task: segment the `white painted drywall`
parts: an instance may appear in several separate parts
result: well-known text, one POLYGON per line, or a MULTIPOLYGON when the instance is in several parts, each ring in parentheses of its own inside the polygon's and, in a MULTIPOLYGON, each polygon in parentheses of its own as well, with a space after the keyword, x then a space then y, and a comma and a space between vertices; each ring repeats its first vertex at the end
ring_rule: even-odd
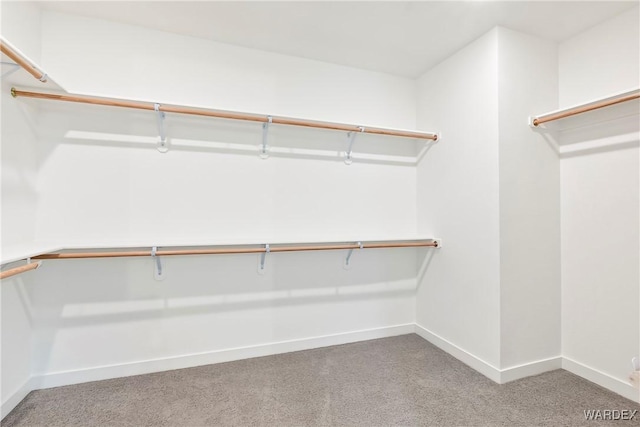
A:
MULTIPOLYGON (((282 155, 262 162, 256 156, 262 138, 260 124, 243 124, 168 115, 166 127, 177 148, 164 156, 154 151, 152 144, 157 134, 154 114, 146 112, 66 106, 46 106, 42 120, 48 139, 40 180, 42 197, 38 222, 39 238, 47 240, 63 238, 75 244, 95 245, 98 241, 111 242, 224 241, 233 238, 292 239, 386 235, 392 237, 415 234, 415 167, 394 165, 385 154, 415 158, 416 141, 358 135, 354 147, 356 159, 363 151, 379 155, 381 162, 358 163, 346 168, 338 154, 346 149, 347 135, 340 132, 322 132, 273 126, 269 144, 282 155)), ((44 63, 48 71, 70 90, 217 108, 403 128, 415 128, 414 83, 407 79, 241 48, 119 24, 47 13, 44 19, 44 63)))
POLYGON ((23 399, 30 390, 29 385, 32 368, 32 342, 33 336, 31 307, 27 295, 26 288, 33 284, 33 275, 25 274, 2 280, 2 285, 0 289, 0 301, 1 305, 0 318, 1 336, 0 393, 2 404, 0 417, 4 417, 13 407, 23 399))
POLYGON ((498 31, 494 29, 426 73, 419 80, 418 105, 418 128, 433 128, 442 132, 442 141, 432 146, 418 166, 418 230, 424 232, 429 230, 438 235, 446 236, 445 246, 430 259, 421 260, 416 319, 419 325, 495 367, 500 366, 500 284, 498 114, 498 31))
POLYGON ((559 356, 560 352, 560 167, 557 149, 545 140, 544 136, 531 130, 526 119, 537 112, 557 109, 557 45, 553 42, 504 28, 498 28, 499 169, 500 183, 500 305, 501 369, 559 356))
POLYGON ((541 136, 531 131, 525 119, 537 110, 554 109, 557 105, 557 52, 555 43, 502 28, 496 28, 421 77, 418 104, 418 125, 442 130, 444 140, 430 150, 418 166, 418 227, 447 237, 445 247, 422 267, 417 296, 417 323, 434 335, 481 360, 495 372, 500 382, 500 371, 542 360, 557 358, 560 354, 560 296, 559 161, 557 153, 541 136), (534 77, 539 83, 532 85, 534 77))
MULTIPOLYGON (((635 115, 615 120, 598 121, 599 113, 591 115, 593 124, 562 133, 557 137, 562 147, 579 147, 597 140, 592 149, 579 149, 561 159, 562 229, 562 354, 591 375, 592 379, 638 401, 638 392, 628 385, 632 356, 640 354, 640 275, 640 152, 638 146, 638 110, 635 115)), ((634 9, 561 44, 559 49, 560 95, 561 105, 585 101, 640 86, 639 68, 640 54, 639 9, 634 9)))
POLYGON ((243 347, 290 341, 392 326, 413 322, 415 257, 412 250, 372 251, 354 255, 352 268, 348 272, 341 268, 344 254, 337 252, 314 254, 273 254, 268 257, 266 275, 256 275, 257 255, 175 258, 163 259, 167 277, 162 283, 153 281, 153 264, 151 259, 71 261, 49 263, 36 273, 39 287, 30 295, 36 315, 35 328, 34 374, 39 375, 139 362, 147 362, 170 357, 178 357, 243 347))
MULTIPOLYGON (((268 141, 275 152, 267 161, 257 158, 262 135, 260 125, 167 115, 166 126, 173 147, 166 155, 155 151, 156 125, 154 113, 37 101, 40 134, 37 236, 40 241, 81 246, 208 244, 242 240, 258 242, 416 237, 416 141, 358 135, 354 147, 354 164, 346 167, 340 155, 348 143, 346 134, 273 126, 268 141)), ((350 271, 342 268, 346 251, 268 255, 266 275, 256 274, 258 255, 165 258, 166 280, 155 282, 151 258, 46 262, 34 275, 37 285, 27 291, 34 310, 35 343, 33 369, 35 376, 82 370, 73 378, 92 379, 107 366, 111 376, 143 372, 136 367, 166 358, 179 358, 225 350, 412 324, 415 318, 415 249, 355 251, 350 271)), ((392 127, 415 128, 415 82, 403 78, 229 46, 151 30, 47 12, 43 18, 43 67, 69 90, 102 95, 392 127)))
MULTIPOLYGON (((1 235, 0 250, 3 258, 10 255, 15 248, 27 248, 33 246, 35 231, 37 196, 36 188, 37 176, 37 140, 33 124, 34 111, 28 107, 17 104, 11 96, 9 83, 5 80, 2 84, 1 100, 2 120, 0 124, 1 132, 0 160, 1 164, 1 235)), ((3 406, 2 417, 9 408, 3 405, 22 388, 29 379, 31 371, 31 314, 28 308, 30 304, 25 299, 25 283, 32 278, 32 274, 27 274, 3 280, 0 289, 0 310, 1 314, 0 327, 1 342, 0 353, 0 396, 3 406)))
POLYGON ((562 108, 609 96, 615 93, 637 88, 640 71, 639 51, 640 29, 638 25, 640 10, 636 7, 596 26, 574 37, 559 44, 559 107, 562 108))
POLYGON ((562 160, 562 333, 563 355, 594 370, 602 372, 626 384, 631 368, 631 359, 639 350, 639 278, 638 223, 640 214, 638 151, 636 139, 636 147, 573 156, 562 160))
MULTIPOLYGON (((36 187, 38 167, 37 156, 37 142, 33 108, 16 104, 10 94, 10 84, 5 76, 1 81, 0 166, 0 258, 5 259, 22 250, 27 250, 34 246, 37 197, 36 187)), ((25 285, 33 278, 31 274, 3 280, 0 290, 0 399, 2 406, 0 417, 4 416, 29 392, 28 383, 31 373, 32 331, 29 304, 25 297, 25 285)), ((40 10, 35 4, 27 2, 2 2, 0 9, 0 33, 32 60, 38 61, 40 57, 40 10)), ((13 77, 22 72, 3 66, 3 73, 13 71, 13 77)))
POLYGON ((35 121, 36 112, 33 106, 17 104, 10 94, 11 84, 5 81, 2 85, 2 135, 1 159, 2 195, 2 248, 9 250, 11 246, 28 245, 35 240, 35 224, 36 220, 38 159, 37 131, 35 121))
POLYGON ((42 146, 43 161, 39 180, 40 200, 38 222, 39 240, 85 246, 204 244, 231 242, 238 240, 260 243, 279 241, 352 240, 415 235, 415 166, 395 165, 384 160, 380 163, 358 161, 358 156, 372 147, 393 152, 402 146, 406 153, 414 148, 415 141, 383 142, 379 139, 358 135, 354 148, 355 163, 348 167, 337 154, 346 147, 346 136, 340 133, 274 128, 268 133, 273 150, 285 150, 261 161, 257 156, 261 132, 259 125, 241 126, 205 119, 198 120, 169 116, 167 122, 173 145, 170 153, 160 154, 155 149, 155 120, 152 114, 77 107, 52 110, 60 106, 43 105, 40 123, 49 135, 42 146))
POLYGON ((38 63, 41 58, 41 31, 42 27, 41 16, 41 9, 36 2, 26 1, 5 1, 0 6, 0 34, 24 55, 26 55, 29 59, 38 63))
POLYGON ((256 50, 122 24, 49 12, 43 12, 43 63, 51 75, 55 75, 69 91, 145 99, 161 102, 194 105, 216 108, 369 125, 415 129, 414 80, 306 59, 256 50))

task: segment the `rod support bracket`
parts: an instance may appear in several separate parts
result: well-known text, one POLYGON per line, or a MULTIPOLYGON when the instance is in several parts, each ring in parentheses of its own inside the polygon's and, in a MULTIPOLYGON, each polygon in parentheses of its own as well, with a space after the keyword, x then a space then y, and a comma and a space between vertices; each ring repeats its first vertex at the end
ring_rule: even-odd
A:
POLYGON ((161 259, 157 254, 157 246, 153 246, 151 252, 151 256, 154 261, 155 265, 154 272, 154 278, 158 281, 164 280, 165 276, 161 259))
MULTIPOLYGON (((344 261, 343 268, 346 270, 350 269, 351 265, 350 262, 353 252, 354 249, 349 249, 344 261)), ((364 247, 363 243, 359 241, 359 242, 355 243, 357 244, 359 249, 363 249, 364 247)))
POLYGON ((271 252, 270 251, 270 246, 269 244, 265 244, 265 251, 260 254, 258 266, 258 274, 263 275, 265 271, 266 259, 266 255, 271 252))
POLYGON ((262 126, 263 129, 262 140, 259 156, 263 160, 268 158, 269 156, 268 134, 269 128, 273 121, 273 118, 270 114, 267 118, 267 122, 264 122, 262 126))
POLYGON ((364 133, 366 127, 358 126, 359 132, 351 131, 347 133, 348 144, 345 153, 345 158, 344 162, 346 165, 350 165, 353 163, 352 152, 353 145, 355 141, 355 138, 358 133, 364 133))
POLYGON ((528 124, 531 128, 535 129, 539 128, 539 125, 537 123, 537 118, 533 116, 529 116, 528 119, 528 124))
POLYGON ((159 137, 158 135, 157 149, 159 152, 164 153, 168 152, 169 148, 168 143, 166 136, 165 129, 165 112, 160 110, 161 104, 155 102, 154 106, 154 110, 156 113, 156 118, 158 131, 159 137))
POLYGON ((438 249, 442 248, 443 243, 441 238, 434 238, 433 240, 434 246, 435 244, 434 248, 438 249))
POLYGON ((46 83, 48 79, 48 75, 45 73, 44 72, 38 80, 43 83, 46 83))
POLYGON ((11 90, 11 96, 15 98, 17 97, 16 91, 15 87, 12 87, 11 90))

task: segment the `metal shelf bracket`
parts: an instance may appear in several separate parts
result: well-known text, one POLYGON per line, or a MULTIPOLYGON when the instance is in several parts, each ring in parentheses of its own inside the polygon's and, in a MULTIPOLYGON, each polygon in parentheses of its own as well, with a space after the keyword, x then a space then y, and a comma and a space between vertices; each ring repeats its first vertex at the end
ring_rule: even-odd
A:
POLYGON ((166 136, 165 129, 165 113, 160 110, 160 106, 159 102, 154 104, 154 109, 156 113, 156 118, 159 136, 158 137, 157 148, 159 152, 164 153, 168 152, 169 148, 168 143, 166 136))
POLYGON ((157 281, 161 281, 165 278, 165 274, 161 258, 157 255, 157 246, 153 246, 151 252, 151 256, 154 261, 155 264, 154 269, 154 277, 157 281))
POLYGON ((268 135, 269 128, 273 121, 273 116, 267 116, 268 121, 262 124, 263 129, 262 140, 262 144, 260 150, 259 156, 262 160, 269 158, 268 135))
POLYGON ((270 245, 266 243, 265 247, 265 251, 264 252, 260 254, 258 268, 258 274, 263 275, 265 271, 266 261, 266 255, 271 252, 270 251, 270 245))
MULTIPOLYGON (((347 149, 345 153, 345 158, 344 162, 346 165, 350 165, 353 163, 352 154, 353 145, 355 141, 355 138, 357 134, 357 132, 351 131, 352 132, 348 132, 347 136, 348 142, 347 149)), ((365 129, 362 125, 357 128, 359 129, 359 133, 364 133, 365 129)))

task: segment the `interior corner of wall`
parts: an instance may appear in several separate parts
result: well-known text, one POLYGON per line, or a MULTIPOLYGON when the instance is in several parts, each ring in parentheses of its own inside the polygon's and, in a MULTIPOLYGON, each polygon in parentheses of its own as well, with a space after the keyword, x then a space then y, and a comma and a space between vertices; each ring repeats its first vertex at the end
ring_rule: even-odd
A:
POLYGON ((28 377, 25 381, 20 387, 9 395, 2 403, 0 407, 0 420, 3 420, 29 393, 37 388, 36 382, 33 377, 28 377))

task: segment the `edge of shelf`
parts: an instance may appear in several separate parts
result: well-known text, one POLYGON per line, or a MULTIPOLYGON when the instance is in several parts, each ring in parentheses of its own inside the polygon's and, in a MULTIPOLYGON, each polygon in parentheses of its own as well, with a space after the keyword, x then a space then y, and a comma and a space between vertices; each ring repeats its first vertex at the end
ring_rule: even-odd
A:
MULTIPOLYGON (((640 95, 640 87, 619 92, 603 97, 598 98, 582 103, 576 104, 566 107, 536 115, 529 116, 529 124, 535 129, 544 129, 545 123, 535 126, 533 124, 533 119, 542 119, 549 116, 565 113, 574 110, 592 106, 607 101, 632 95, 640 95)), ((559 121, 569 118, 564 116, 563 118, 559 118, 552 121, 559 121)))
POLYGON ((180 248, 209 247, 258 246, 267 244, 272 245, 292 245, 315 244, 332 244, 362 242, 411 242, 435 239, 431 236, 402 236, 402 238, 392 238, 386 237, 361 239, 363 238, 353 238, 339 239, 335 238, 327 239, 316 238, 304 239, 240 239, 213 241, 204 241, 191 243, 179 242, 158 242, 154 243, 144 242, 137 242, 122 244, 110 243, 105 245, 95 246, 80 244, 65 246, 63 250, 83 250, 106 249, 119 249, 150 248, 155 246, 159 248, 180 248))
POLYGON ((4 266, 4 265, 24 260, 48 253, 64 250, 64 248, 58 245, 49 245, 51 246, 33 244, 35 245, 17 245, 13 248, 9 246, 2 248, 1 253, 0 265, 4 266))
POLYGON ((437 239, 431 236, 402 236, 402 238, 391 238, 387 237, 368 239, 308 239, 304 240, 284 239, 269 239, 265 240, 245 239, 230 240, 213 242, 201 242, 189 244, 170 242, 163 242, 169 244, 163 244, 143 242, 120 244, 109 243, 104 245, 89 245, 79 244, 64 246, 53 246, 37 245, 21 247, 17 249, 3 249, 0 264, 3 265, 54 252, 75 251, 106 250, 144 248, 151 248, 155 246, 162 249, 171 248, 177 249, 182 248, 227 247, 240 246, 279 245, 328 244, 350 243, 359 242, 368 243, 395 242, 404 243, 437 239), (8 252, 9 256, 4 256, 8 252))
POLYGON ((273 115, 261 113, 226 110, 202 106, 187 105, 167 103, 144 99, 121 98, 85 93, 75 93, 64 90, 60 91, 42 90, 30 88, 26 90, 13 86, 11 94, 15 97, 35 98, 70 102, 75 103, 83 103, 148 110, 153 110, 154 105, 160 105, 160 111, 172 113, 196 115, 214 117, 222 119, 268 123, 272 120, 274 125, 308 127, 335 131, 358 132, 386 136, 422 140, 422 139, 440 141, 440 133, 420 130, 394 128, 371 125, 357 125, 340 122, 326 121, 308 118, 273 115))
POLYGON ((44 70, 37 60, 35 61, 18 48, 11 42, 2 35, 0 35, 0 44, 4 44, 9 48, 23 60, 34 67, 46 77, 46 81, 41 82, 6 54, 3 51, 0 55, 4 62, 12 64, 17 67, 16 73, 12 72, 3 77, 2 80, 12 85, 16 84, 30 86, 34 84, 38 86, 33 86, 34 90, 39 90, 43 88, 46 90, 61 90, 66 92, 66 89, 59 84, 48 74, 44 70))

